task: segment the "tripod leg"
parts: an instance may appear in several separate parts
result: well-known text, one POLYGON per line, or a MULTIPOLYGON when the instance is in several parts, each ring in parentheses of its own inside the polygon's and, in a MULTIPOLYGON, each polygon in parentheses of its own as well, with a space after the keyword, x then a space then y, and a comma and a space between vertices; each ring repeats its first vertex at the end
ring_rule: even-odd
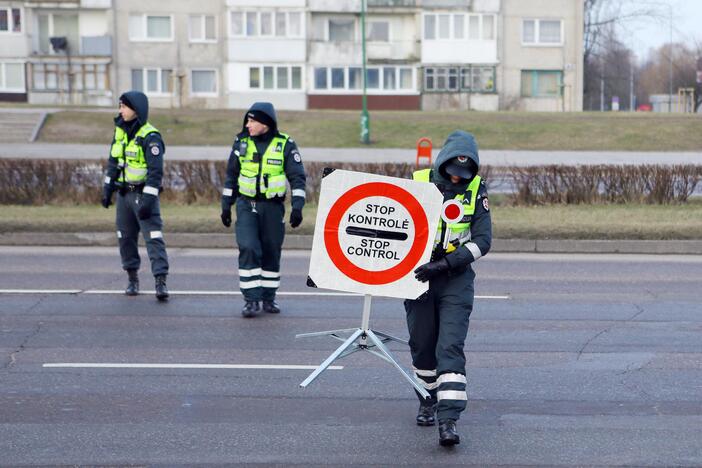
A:
POLYGON ((383 332, 375 331, 374 333, 378 336, 379 336, 388 340, 398 342, 402 344, 408 345, 408 341, 403 339, 398 338, 394 336, 387 334, 383 332))
POLYGON ((367 330, 367 334, 370 339, 374 342, 377 347, 388 359, 413 386, 421 396, 422 395, 425 399, 430 398, 428 392, 417 382, 409 375, 406 372, 392 356, 387 348, 379 338, 375 334, 372 330, 367 330))
POLYGON ((342 345, 338 348, 316 369, 299 385, 304 388, 309 384, 341 355, 346 349, 352 345, 355 341, 363 332, 361 329, 357 329, 342 345))

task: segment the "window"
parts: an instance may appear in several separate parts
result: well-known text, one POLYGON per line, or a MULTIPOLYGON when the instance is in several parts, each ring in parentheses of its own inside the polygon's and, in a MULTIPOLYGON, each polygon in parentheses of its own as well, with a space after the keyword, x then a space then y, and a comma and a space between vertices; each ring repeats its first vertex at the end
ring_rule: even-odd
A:
POLYGON ((473 14, 467 15, 462 13, 454 14, 443 13, 439 14, 428 14, 424 15, 424 40, 464 40, 467 38, 471 40, 495 40, 495 15, 489 14, 482 15, 478 14, 473 14), (468 30, 466 34, 466 22, 468 30))
POLYGON ((132 81, 132 89, 141 91, 147 94, 171 94, 173 90, 172 75, 172 70, 168 69, 154 68, 146 68, 142 69, 131 69, 132 81))
POLYGON ((390 41, 389 32, 390 27, 388 21, 373 21, 368 23, 367 36, 368 41, 386 42, 390 41))
POLYGON ((249 89, 256 89, 279 90, 287 90, 291 89, 298 90, 302 88, 302 75, 300 66, 278 66, 266 65, 264 66, 253 66, 249 67, 249 89))
POLYGON ((24 65, 23 63, 4 63, 0 62, 0 90, 7 92, 25 92, 24 65))
POLYGON ((424 71, 424 90, 431 91, 458 92, 458 91, 478 93, 495 93, 495 66, 489 66, 473 65, 471 66, 465 66, 427 67, 424 71))
POLYGON ((189 36, 190 42, 216 42, 216 23, 215 16, 211 15, 189 15, 189 36))
POLYGON ((521 71, 521 95, 524 97, 559 97, 562 93, 562 80, 563 78, 562 71, 525 70, 521 71))
POLYGON ((191 95, 217 95, 217 74, 216 70, 191 70, 191 95))
POLYGON ((529 19, 525 19, 522 23, 522 45, 540 45, 544 46, 555 45, 562 45, 562 20, 529 19))
POLYGON ((37 36, 37 42, 35 44, 37 51, 44 54, 56 54, 51 45, 49 38, 63 36, 67 38, 69 50, 74 54, 79 53, 80 49, 80 39, 77 14, 60 14, 49 13, 47 14, 39 14, 37 17, 37 25, 39 30, 37 36))
POLYGON ((6 32, 9 33, 20 33, 22 30, 22 11, 18 8, 14 8, 0 7, 0 33, 6 32))
MULTIPOLYGON (((385 66, 383 67, 367 67, 366 89, 385 92, 389 94, 395 90, 414 91, 414 76, 412 67, 385 66)), ((357 91, 363 88, 362 75, 362 67, 319 67, 314 69, 315 77, 314 86, 315 90, 350 91, 357 91)))
POLYGON ((131 41, 173 41, 173 25, 172 16, 164 15, 130 15, 129 20, 129 37, 131 41))
POLYGON ((337 42, 344 41, 354 41, 354 19, 329 19, 328 23, 329 39, 331 41, 337 42))
POLYGON ((279 11, 230 11, 230 32, 231 36, 240 37, 302 37, 302 16, 301 12, 279 11))

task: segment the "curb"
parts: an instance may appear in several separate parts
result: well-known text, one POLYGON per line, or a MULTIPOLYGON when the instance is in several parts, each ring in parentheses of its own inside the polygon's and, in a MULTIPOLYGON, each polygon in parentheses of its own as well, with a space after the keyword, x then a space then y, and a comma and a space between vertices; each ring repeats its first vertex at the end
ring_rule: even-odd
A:
MULTIPOLYGON (((540 239, 535 240, 525 239, 494 239, 491 251, 501 253, 564 253, 619 254, 702 255, 702 240, 582 240, 574 239, 562 240, 540 239)), ((0 245, 13 246, 117 246, 117 240, 113 232, 48 233, 26 232, 14 232, 12 233, 0 233, 0 245)), ((228 248, 233 250, 236 246, 235 237, 231 234, 209 233, 166 233, 167 247, 182 248, 228 248)), ((283 246, 284 249, 299 250, 312 250, 312 235, 286 235, 283 246)), ((143 244, 143 240, 140 236, 140 243, 143 244)))

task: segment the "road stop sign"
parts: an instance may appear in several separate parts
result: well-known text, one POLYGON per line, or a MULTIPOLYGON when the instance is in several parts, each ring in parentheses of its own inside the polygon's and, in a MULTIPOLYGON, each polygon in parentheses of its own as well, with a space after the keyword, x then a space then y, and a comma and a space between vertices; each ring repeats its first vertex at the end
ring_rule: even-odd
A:
POLYGON ((417 266, 428 261, 442 208, 443 196, 433 184, 351 171, 335 170, 322 180, 309 274, 311 280, 317 287, 389 297, 416 298, 427 290, 428 285, 417 281, 412 273, 417 266))

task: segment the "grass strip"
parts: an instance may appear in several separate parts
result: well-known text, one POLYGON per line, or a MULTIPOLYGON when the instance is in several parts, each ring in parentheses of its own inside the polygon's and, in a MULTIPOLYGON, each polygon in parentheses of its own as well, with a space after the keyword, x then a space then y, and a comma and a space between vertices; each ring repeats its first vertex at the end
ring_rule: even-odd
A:
MULTIPOLYGON (((507 206, 494 196, 491 205, 494 234, 496 238, 551 239, 579 239, 694 240, 702 239, 702 201, 698 200, 682 205, 555 205, 532 207, 521 207, 507 206)), ((59 205, 31 206, 6 205, 1 207, 0 232, 105 232, 114 231, 114 208, 106 210, 98 206, 84 205, 63 206, 59 205)), ((213 233, 225 233, 231 230, 222 226, 219 217, 219 205, 163 205, 162 210, 166 232, 213 233)), ((300 228, 293 230, 288 227, 288 233, 313 234, 317 206, 307 205, 304 211, 304 221, 300 228)))

